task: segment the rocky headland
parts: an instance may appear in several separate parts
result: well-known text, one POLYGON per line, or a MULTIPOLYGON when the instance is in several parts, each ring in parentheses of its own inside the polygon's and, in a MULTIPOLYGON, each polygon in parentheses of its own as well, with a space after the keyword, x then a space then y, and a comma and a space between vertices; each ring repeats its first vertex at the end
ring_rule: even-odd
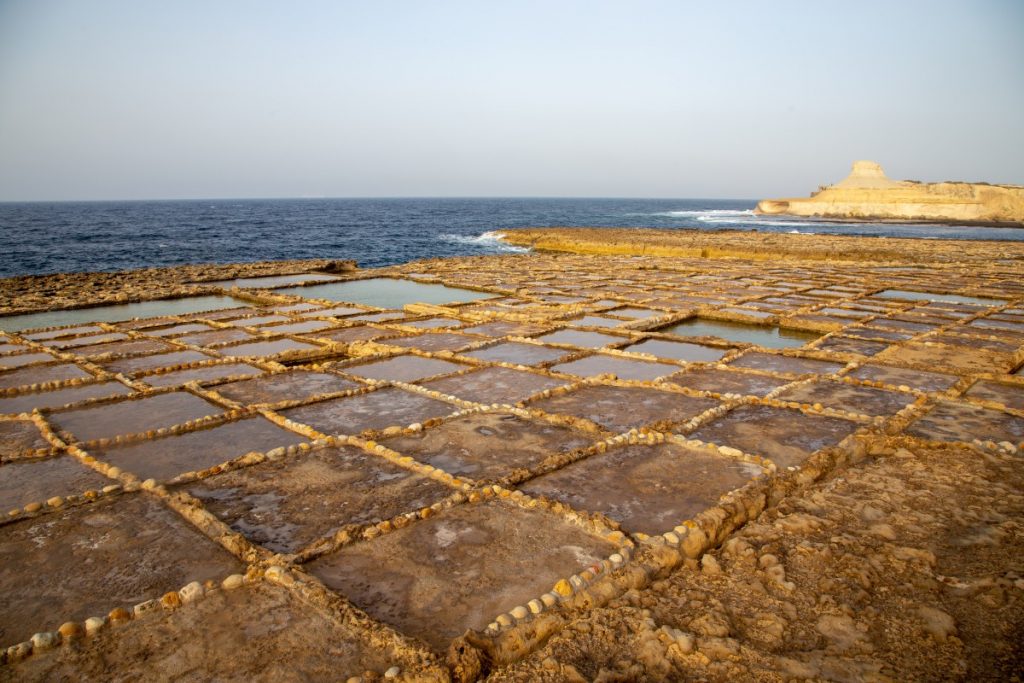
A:
POLYGON ((839 183, 824 187, 807 198, 766 199, 758 203, 757 210, 759 214, 860 220, 864 219, 927 222, 983 224, 1015 226, 1024 225, 1024 186, 958 182, 922 183, 913 180, 895 181, 888 178, 879 164, 869 161, 856 161, 850 175, 839 183))

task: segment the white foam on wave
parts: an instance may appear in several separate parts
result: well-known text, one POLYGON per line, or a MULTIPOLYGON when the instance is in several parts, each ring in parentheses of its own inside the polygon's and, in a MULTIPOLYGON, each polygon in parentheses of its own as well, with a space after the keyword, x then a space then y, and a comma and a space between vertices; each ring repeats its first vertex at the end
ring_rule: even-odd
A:
POLYGON ((487 231, 479 235, 440 234, 439 238, 443 240, 455 243, 477 246, 501 252, 518 253, 528 252, 529 248, 508 244, 502 241, 505 234, 498 231, 487 231))
POLYGON ((650 214, 629 214, 632 215, 650 215, 677 218, 696 218, 699 220, 706 217, 736 218, 749 217, 754 215, 753 210, 719 209, 703 209, 699 210, 681 210, 657 212, 650 214))

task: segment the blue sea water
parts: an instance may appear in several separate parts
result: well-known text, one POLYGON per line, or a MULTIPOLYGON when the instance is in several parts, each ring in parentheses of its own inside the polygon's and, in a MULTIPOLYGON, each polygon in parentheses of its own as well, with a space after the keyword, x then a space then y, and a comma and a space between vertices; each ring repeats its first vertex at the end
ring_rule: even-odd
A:
POLYGON ((363 267, 390 265, 428 257, 496 253, 515 250, 496 239, 495 234, 506 228, 548 226, 651 227, 687 230, 717 230, 728 229, 928 238, 1024 240, 1024 229, 958 226, 854 223, 753 215, 755 200, 652 199, 432 198, 387 199, 299 199, 0 203, 0 277, 25 274, 108 270, 193 263, 213 263, 312 258, 354 259, 363 267))

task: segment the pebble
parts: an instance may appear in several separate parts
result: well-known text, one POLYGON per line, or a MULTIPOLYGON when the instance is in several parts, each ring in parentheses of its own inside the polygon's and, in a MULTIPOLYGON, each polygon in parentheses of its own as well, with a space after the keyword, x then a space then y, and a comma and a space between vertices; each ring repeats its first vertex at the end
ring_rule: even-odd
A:
POLYGON ((544 609, 544 605, 542 601, 537 599, 531 599, 527 604, 527 606, 532 614, 537 614, 541 613, 544 609))
POLYGON ((41 632, 33 635, 30 640, 31 640, 32 648, 33 652, 38 652, 50 649, 56 646, 59 642, 59 638, 57 634, 53 632, 41 632))
POLYGON ((108 620, 112 623, 127 621, 131 619, 131 614, 126 609, 118 607, 112 610, 108 615, 108 620))
POLYGON ((229 576, 222 582, 222 586, 224 589, 231 590, 241 587, 244 582, 244 577, 240 574, 234 574, 229 576))
POLYGON ((397 678, 401 672, 401 668, 394 666, 388 669, 384 674, 384 678, 397 678))
POLYGON ((84 631, 83 627, 76 622, 69 621, 64 623, 59 627, 58 632, 63 640, 69 641, 82 635, 84 631))
POLYGON ((99 617, 90 617, 85 620, 84 625, 86 633, 91 635, 97 632, 107 624, 106 619, 99 617))
POLYGON ((153 599, 151 599, 138 604, 134 606, 133 611, 136 618, 144 615, 147 613, 160 609, 161 605, 161 601, 153 599))
POLYGON ((527 607, 522 605, 518 605, 511 610, 510 613, 516 620, 521 620, 526 618, 530 613, 527 607))
POLYGON ((160 603, 167 609, 174 609, 178 607, 182 604, 181 597, 177 591, 171 591, 164 594, 160 600, 160 603))
POLYGON ((6 651, 8 663, 18 661, 27 657, 32 653, 33 645, 32 641, 27 641, 8 647, 6 651))
POLYGON ((203 587, 198 581, 193 581, 179 590, 179 594, 183 603, 188 604, 199 600, 205 592, 203 587))

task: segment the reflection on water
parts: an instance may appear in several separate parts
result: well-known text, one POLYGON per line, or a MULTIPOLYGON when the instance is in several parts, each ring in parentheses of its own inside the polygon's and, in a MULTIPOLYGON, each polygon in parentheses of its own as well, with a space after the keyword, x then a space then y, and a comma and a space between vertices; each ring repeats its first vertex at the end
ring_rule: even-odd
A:
POLYGON ((816 333, 784 328, 698 318, 692 318, 681 323, 658 331, 683 336, 713 336, 732 341, 756 344, 766 348, 788 348, 802 346, 806 343, 819 337, 816 333))

